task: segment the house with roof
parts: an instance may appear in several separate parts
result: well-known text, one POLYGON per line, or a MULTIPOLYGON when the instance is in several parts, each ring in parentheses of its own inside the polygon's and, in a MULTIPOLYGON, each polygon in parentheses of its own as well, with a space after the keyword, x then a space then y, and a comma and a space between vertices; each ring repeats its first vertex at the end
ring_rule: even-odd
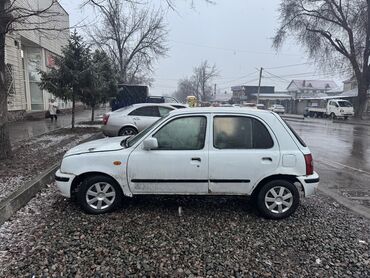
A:
POLYGON ((292 97, 291 106, 288 110, 289 110, 293 113, 299 114, 303 114, 305 109, 309 104, 312 99, 322 99, 331 95, 335 95, 340 93, 341 91, 337 84, 331 80, 292 80, 287 88, 287 93, 292 97))

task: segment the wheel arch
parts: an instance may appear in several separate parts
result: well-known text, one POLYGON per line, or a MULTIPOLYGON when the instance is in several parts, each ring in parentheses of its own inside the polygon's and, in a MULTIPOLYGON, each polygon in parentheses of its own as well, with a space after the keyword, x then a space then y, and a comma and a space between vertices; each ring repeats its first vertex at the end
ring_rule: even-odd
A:
POLYGON ((294 184, 297 182, 300 183, 296 176, 295 175, 281 174, 276 174, 264 178, 261 180, 253 190, 251 196, 254 198, 258 193, 263 186, 264 185, 269 182, 275 180, 285 180, 290 182, 294 184))
POLYGON ((135 125, 131 124, 127 124, 123 126, 118 130, 118 134, 120 134, 121 131, 125 128, 129 127, 135 129, 137 133, 139 132, 137 127, 135 125))
POLYGON ((72 198, 74 198, 75 197, 78 190, 79 185, 87 178, 93 176, 103 176, 111 178, 116 184, 121 191, 121 192, 123 196, 123 191, 121 186, 117 180, 115 178, 108 174, 102 172, 96 171, 92 171, 90 172, 86 172, 79 175, 74 178, 71 184, 71 191, 70 193, 72 198))

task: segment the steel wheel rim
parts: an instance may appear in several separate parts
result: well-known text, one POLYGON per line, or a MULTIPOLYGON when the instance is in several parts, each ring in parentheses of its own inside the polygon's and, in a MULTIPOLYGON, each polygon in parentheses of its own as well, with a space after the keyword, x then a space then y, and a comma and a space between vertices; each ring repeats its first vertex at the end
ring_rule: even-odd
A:
POLYGON ((293 195, 289 189, 283 186, 275 186, 268 191, 265 196, 265 205, 267 209, 271 212, 275 214, 279 214, 283 213, 287 211, 292 207, 293 203, 293 195))
POLYGON ((116 192, 113 186, 110 184, 106 182, 98 182, 89 187, 89 188, 86 193, 86 201, 89 207, 90 207, 96 210, 103 210, 108 208, 114 203, 116 196, 116 192))

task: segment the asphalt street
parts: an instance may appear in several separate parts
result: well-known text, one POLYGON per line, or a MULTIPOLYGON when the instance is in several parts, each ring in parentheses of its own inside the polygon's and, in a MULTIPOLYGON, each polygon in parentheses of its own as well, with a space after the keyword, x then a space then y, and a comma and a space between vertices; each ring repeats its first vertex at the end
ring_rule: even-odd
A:
POLYGON ((321 119, 305 119, 307 120, 290 122, 289 123, 304 140, 310 149, 314 156, 315 168, 320 175, 320 187, 324 190, 332 192, 350 200, 355 204, 359 204, 364 206, 370 210, 370 185, 369 181, 370 177, 370 126, 365 126, 340 123, 333 123, 329 120, 321 119))

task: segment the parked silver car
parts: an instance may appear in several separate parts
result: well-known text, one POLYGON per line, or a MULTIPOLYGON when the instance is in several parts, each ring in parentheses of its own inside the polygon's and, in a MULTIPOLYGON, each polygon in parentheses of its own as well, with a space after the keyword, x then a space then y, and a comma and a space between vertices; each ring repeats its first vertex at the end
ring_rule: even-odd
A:
POLYGON ((124 107, 113 112, 108 113, 103 116, 103 124, 102 129, 103 133, 107 136, 119 136, 132 135, 136 134, 150 125, 176 108, 170 105, 165 104, 145 103, 140 104, 135 104, 130 106, 124 107))

